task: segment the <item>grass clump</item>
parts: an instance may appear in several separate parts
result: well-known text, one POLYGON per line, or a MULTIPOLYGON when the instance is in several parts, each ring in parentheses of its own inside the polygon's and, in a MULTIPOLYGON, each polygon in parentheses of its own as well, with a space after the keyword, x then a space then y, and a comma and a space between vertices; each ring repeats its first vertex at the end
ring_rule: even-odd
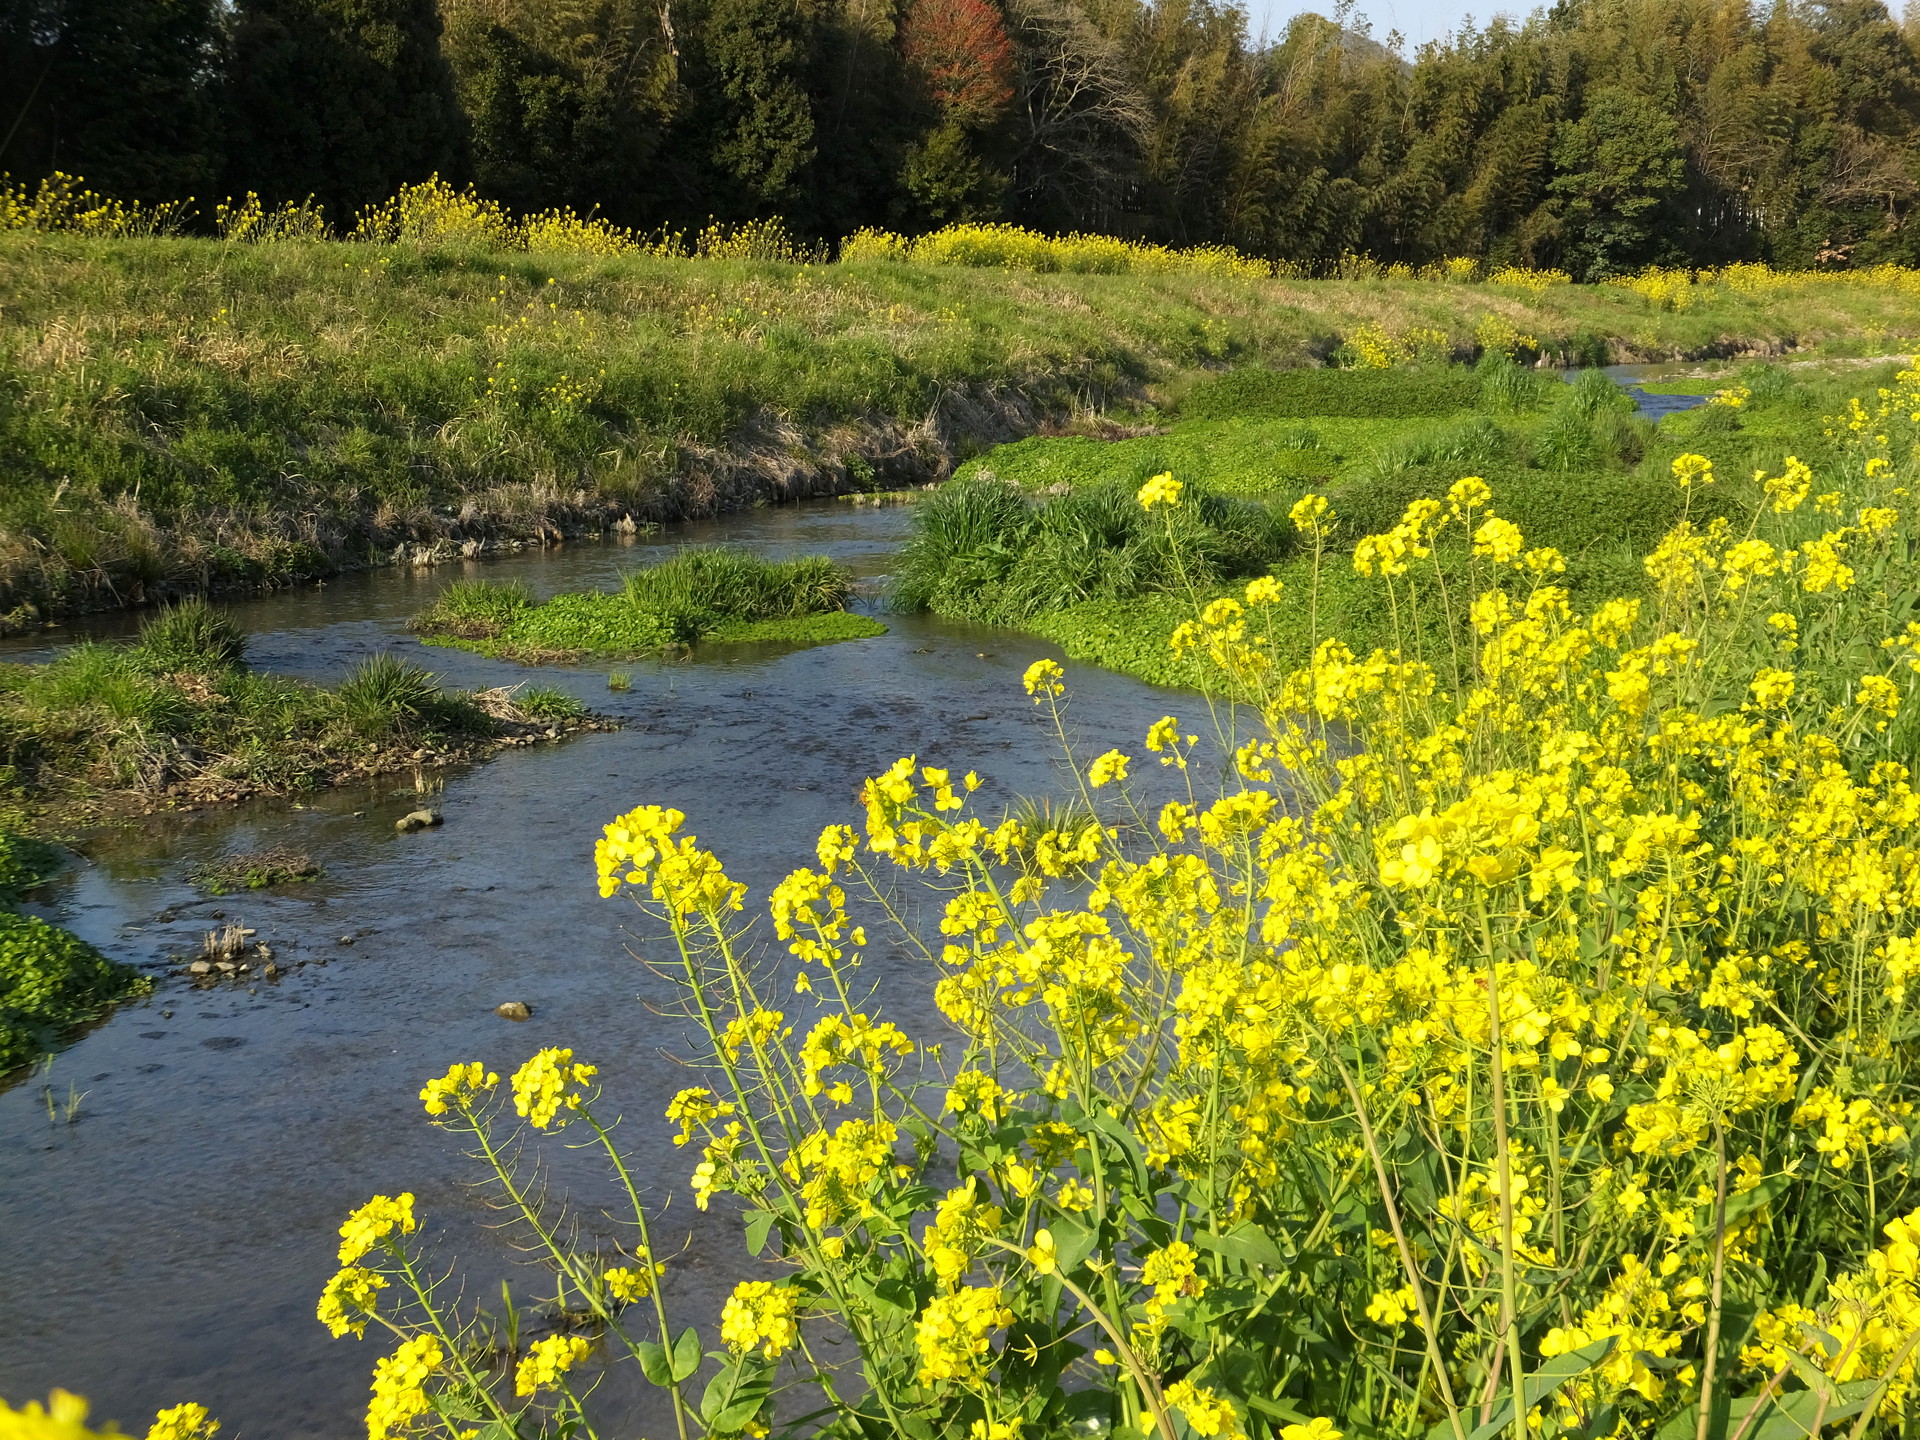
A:
POLYGON ((70 647, 45 664, 0 664, 0 764, 9 767, 25 804, 84 813, 122 799, 224 801, 256 794, 289 794, 420 763, 418 754, 448 761, 481 757, 499 740, 560 720, 571 728, 591 723, 585 715, 529 714, 510 698, 445 691, 430 671, 388 654, 368 657, 334 689, 249 670, 239 660, 221 624, 163 614, 131 645, 87 642, 70 647))
POLYGON ((157 671, 224 671, 240 665, 245 651, 245 636, 229 616, 213 609, 202 599, 192 599, 164 607, 141 626, 138 645, 139 655, 157 671))
POLYGON ((307 853, 287 847, 274 847, 266 850, 232 855, 199 866, 189 872, 189 880, 209 893, 218 896, 241 891, 266 889, 283 884, 315 880, 321 876, 323 870, 307 853))
POLYGON ((1035 503, 1012 484, 975 477, 945 486, 915 509, 912 537, 901 559, 893 596, 899 605, 959 618, 1011 624, 1089 600, 1116 601, 1191 589, 1263 570, 1286 554, 1293 539, 1283 520, 1262 506, 1192 488, 1170 524, 1143 511, 1130 485, 1106 482, 1035 503))
POLYGON ((363 659, 341 683, 335 693, 339 707, 355 731, 369 738, 385 738, 423 728, 440 710, 441 691, 435 676, 424 668, 384 652, 363 659))
POLYGON ((26 1063, 43 1051, 53 1048, 67 1032, 98 1017, 108 1006, 152 988, 132 967, 112 961, 75 935, 38 918, 0 910, 0 1073, 26 1063))
POLYGON ((809 644, 884 634, 885 626, 845 609, 852 595, 851 575, 828 558, 816 555, 775 562, 729 547, 687 547, 666 560, 627 575, 619 591, 565 593, 534 606, 522 591, 467 582, 453 586, 410 623, 432 643, 450 644, 525 663, 561 662, 586 654, 637 656, 684 649, 703 642, 778 642, 809 644))

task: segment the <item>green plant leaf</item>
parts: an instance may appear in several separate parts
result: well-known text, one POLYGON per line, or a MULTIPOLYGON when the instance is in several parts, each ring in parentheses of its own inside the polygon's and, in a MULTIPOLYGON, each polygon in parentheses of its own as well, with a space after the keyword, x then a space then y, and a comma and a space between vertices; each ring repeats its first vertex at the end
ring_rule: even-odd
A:
POLYGON ((657 1386, 666 1387, 672 1384, 673 1380, 671 1363, 665 1347, 657 1342, 641 1341, 635 1347, 642 1370, 648 1381, 657 1386))
MULTIPOLYGON (((1814 1435, 1814 1419, 1819 1415, 1821 1426, 1856 1415, 1868 1406, 1879 1387, 1879 1381, 1870 1379, 1842 1383, 1831 1388, 1828 1401, 1822 1415, 1820 1392, 1806 1390, 1771 1397, 1766 1401, 1771 1413, 1748 1432, 1749 1440, 1803 1440, 1814 1435)), ((1743 1420, 1754 1405, 1754 1397, 1744 1397, 1733 1402, 1730 1415, 1735 1421, 1743 1420)))
POLYGON ((750 1253, 757 1256, 765 1248, 775 1217, 771 1210, 755 1210, 748 1215, 745 1226, 747 1243, 750 1253))
MULTIPOLYGON (((1548 1360, 1526 1378, 1524 1389, 1526 1408, 1530 1411, 1548 1399, 1567 1383, 1583 1374, 1610 1354, 1618 1337, 1608 1336, 1575 1350, 1548 1360)), ((1492 1440, 1512 1424, 1513 1396, 1511 1387, 1497 1401, 1486 1424, 1480 1425, 1469 1432, 1469 1440, 1492 1440)), ((1428 1440, 1452 1440, 1453 1430, 1450 1422, 1442 1421, 1429 1431, 1428 1440)))
POLYGON ((675 1343, 672 1355, 672 1379, 676 1382, 682 1382, 692 1377, 700 1367, 702 1357, 698 1330, 688 1325, 681 1333, 675 1343))
POLYGON ((1234 1260, 1255 1268, 1272 1271, 1286 1269, 1286 1261, 1278 1247, 1263 1229, 1253 1224, 1245 1224, 1225 1235, 1195 1233, 1194 1241, 1199 1248, 1212 1250, 1230 1260, 1234 1260))

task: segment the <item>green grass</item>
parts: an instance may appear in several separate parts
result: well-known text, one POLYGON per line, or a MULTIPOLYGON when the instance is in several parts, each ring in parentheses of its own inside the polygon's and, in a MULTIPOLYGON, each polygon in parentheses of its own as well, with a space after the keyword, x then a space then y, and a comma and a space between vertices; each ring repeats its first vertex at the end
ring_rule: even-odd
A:
POLYGON ((619 593, 564 593, 536 606, 523 587, 479 581, 455 582, 409 624, 432 644, 450 645, 525 663, 567 662, 588 654, 630 658, 690 647, 698 643, 764 643, 813 644, 885 634, 886 626, 845 610, 853 589, 849 574, 821 555, 774 562, 726 547, 688 547, 661 563, 628 574, 619 593))
MULTIPOLYGON (((1091 502, 1116 510, 1148 476, 1169 469, 1193 497, 1225 491, 1247 497, 1277 517, 1302 493, 1324 493, 1340 518, 1317 581, 1312 559, 1290 531, 1265 554, 1290 599, 1265 614, 1284 661, 1298 663, 1318 638, 1339 637, 1360 651, 1396 643, 1427 654, 1437 634, 1438 615, 1393 614, 1382 583, 1354 574, 1349 557, 1356 538, 1392 528, 1414 498, 1440 496, 1464 474, 1479 474, 1493 489, 1495 510, 1519 526, 1531 546, 1554 546, 1567 558, 1563 583, 1576 610, 1648 588, 1641 559, 1680 518, 1688 502, 1671 478, 1671 460, 1689 450, 1713 459, 1719 483, 1694 493, 1687 512, 1697 523, 1744 522, 1758 493, 1750 478, 1755 469, 1777 474, 1790 453, 1831 477, 1844 460, 1824 437, 1825 418, 1889 380, 1894 366, 1815 370, 1750 362, 1705 385, 1710 391, 1737 382, 1753 391, 1745 407, 1709 407, 1668 417, 1656 427, 1634 415, 1631 401, 1597 372, 1541 388, 1517 408, 1482 377, 1483 411, 1441 418, 1392 420, 1307 416, 1278 420, 1181 420, 1161 434, 1105 443, 1079 437, 1022 441, 988 452, 919 509, 903 571, 902 602, 954 616, 1014 625, 1058 643, 1067 654, 1173 687, 1200 683, 1202 666, 1173 656, 1166 640, 1202 599, 1236 591, 1247 566, 1194 574, 1192 590, 1176 573, 1145 571, 1131 555, 1139 535, 1116 531, 1080 568, 1099 582, 1034 603, 1008 596, 1002 578, 1024 566, 1057 574, 1068 568, 1038 555, 1038 519, 1047 509, 1091 502), (950 578, 929 584, 922 572, 950 578)), ((1440 553, 1453 594, 1467 594, 1472 583, 1463 546, 1451 546, 1440 553)))
MULTIPOLYGON (((478 697, 443 690, 430 672, 389 655, 370 656, 333 689, 249 670, 238 657, 237 633, 223 616, 189 607, 156 612, 133 644, 81 643, 43 664, 0 664, 0 763, 18 802, 32 809, 85 804, 117 793, 153 799, 218 800, 258 793, 287 794, 327 785, 342 775, 409 767, 420 750, 445 758, 470 758, 485 752, 497 737, 548 719, 496 694, 478 697), (213 642, 182 644, 184 631, 213 642)), ((9 881, 5 856, 0 854, 0 888, 9 881)))
MULTIPOLYGON (((1730 345, 1863 343, 1870 334, 1920 332, 1920 297, 1856 286, 1793 284, 1761 297, 1720 289, 1712 300, 1670 313, 1619 287, 1522 288, 1380 280, 1303 282, 1202 276, 1051 274, 880 263, 810 266, 758 261, 566 256, 291 242, 250 245, 180 238, 117 240, 14 231, 0 237, 0 508, 0 617, 17 626, 47 614, 219 587, 267 587, 391 557, 399 546, 507 542, 559 529, 592 532, 614 521, 704 513, 817 489, 882 487, 927 479, 1010 426, 1118 407, 1152 415, 1179 401, 1226 409, 1325 380, 1207 379, 1226 366, 1316 366, 1361 325, 1443 332, 1455 354, 1471 355, 1483 323, 1499 319, 1557 358, 1718 353, 1730 345), (938 407, 944 455, 906 443, 938 407)), ((1367 415, 1404 402, 1398 373, 1374 380, 1367 415)))
POLYGON ((216 896, 318 879, 323 872, 310 855, 287 847, 276 847, 268 850, 230 855, 198 866, 189 872, 189 881, 216 896))

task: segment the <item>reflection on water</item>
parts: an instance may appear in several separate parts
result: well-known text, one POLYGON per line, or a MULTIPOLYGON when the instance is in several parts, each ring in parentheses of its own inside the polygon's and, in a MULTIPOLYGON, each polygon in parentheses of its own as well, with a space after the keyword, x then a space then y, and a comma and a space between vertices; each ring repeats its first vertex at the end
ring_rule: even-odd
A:
MULTIPOLYGON (((666 1144, 663 1104, 688 1079, 683 1023, 654 1013, 672 994, 642 963, 652 941, 627 905, 597 899, 590 853, 601 823, 637 803, 671 804, 758 894, 808 856, 821 826, 853 818, 856 785, 903 753, 989 776, 988 805, 1058 787, 1048 730, 1017 683, 1024 666, 1053 650, 1028 637, 912 616, 887 616, 887 637, 802 651, 713 649, 694 662, 632 664, 630 691, 607 691, 603 669, 550 669, 539 676, 626 722, 623 731, 512 752, 446 779, 444 828, 403 837, 391 828, 410 798, 369 789, 329 793, 308 803, 156 817, 142 829, 101 838, 48 892, 41 910, 123 960, 156 965, 224 917, 256 928, 282 961, 314 962, 272 983, 199 991, 172 979, 54 1059, 51 1086, 86 1092, 75 1124, 49 1124, 37 1076, 0 1097, 0 1395, 15 1401, 62 1384, 131 1429, 183 1397, 207 1403, 236 1436, 337 1437, 354 1429, 378 1342, 331 1341, 312 1315, 344 1212, 376 1191, 413 1190, 482 1301, 497 1294, 506 1250, 455 1142, 424 1122, 415 1093, 454 1059, 479 1058, 504 1071, 544 1044, 569 1045, 602 1068, 610 1103, 631 1116, 622 1139, 671 1203, 659 1239, 674 1257, 666 1293, 685 1322, 715 1323, 724 1290, 751 1267, 734 1219, 693 1213, 683 1182, 693 1157, 666 1144), (326 876, 272 893, 208 899, 182 878, 203 859, 277 844, 311 852, 326 876), (515 1026, 491 1013, 506 999, 530 1003, 535 1018, 515 1026)), ((458 568, 378 572, 236 606, 255 666, 327 681, 382 648, 418 657, 457 687, 516 683, 531 672, 457 651, 420 648, 402 625, 458 568)), ((667 545, 732 540, 772 555, 825 551, 876 582, 906 532, 907 510, 822 503, 676 528, 632 545, 576 547, 472 567, 492 579, 523 578, 538 596, 602 584, 667 545)), ((1153 718, 1198 703, 1104 672, 1070 666, 1074 722, 1093 751, 1136 744, 1153 718)), ((919 964, 881 953, 870 975, 908 1029, 935 1033, 919 964)), ((600 1210, 617 1202, 597 1171, 556 1150, 555 1184, 571 1189, 584 1232, 627 1239, 600 1210)), ((632 1434, 665 1421, 657 1392, 623 1395, 632 1434)), ((128 634, 137 617, 110 616, 54 634, 128 634)), ((521 1269, 516 1285, 551 1295, 547 1276, 521 1269)), ((46 649, 45 638, 9 644, 14 657, 46 649)))

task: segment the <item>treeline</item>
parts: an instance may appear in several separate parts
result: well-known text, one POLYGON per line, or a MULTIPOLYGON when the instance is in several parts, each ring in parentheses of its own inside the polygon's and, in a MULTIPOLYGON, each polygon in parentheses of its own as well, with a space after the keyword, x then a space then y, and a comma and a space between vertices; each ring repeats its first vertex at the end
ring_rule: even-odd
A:
POLYGON ((1762 259, 1794 268, 1920 259, 1912 212, 1920 186, 1920 87, 1914 43, 1877 0, 1564 0, 1521 24, 1499 21, 1404 55, 1352 24, 1303 15, 1271 42, 1251 37, 1241 9, 1201 0, 0 0, 0 167, 22 181, 61 169, 126 200, 257 194, 268 204, 316 199, 340 229, 360 210, 435 172, 524 211, 569 207, 642 230, 781 216, 795 232, 832 240, 869 226, 912 232, 955 221, 1003 219, 1050 231, 1090 230, 1176 244, 1227 243, 1254 254, 1323 266, 1350 252, 1419 263, 1454 254, 1599 278, 1640 267, 1762 259))

